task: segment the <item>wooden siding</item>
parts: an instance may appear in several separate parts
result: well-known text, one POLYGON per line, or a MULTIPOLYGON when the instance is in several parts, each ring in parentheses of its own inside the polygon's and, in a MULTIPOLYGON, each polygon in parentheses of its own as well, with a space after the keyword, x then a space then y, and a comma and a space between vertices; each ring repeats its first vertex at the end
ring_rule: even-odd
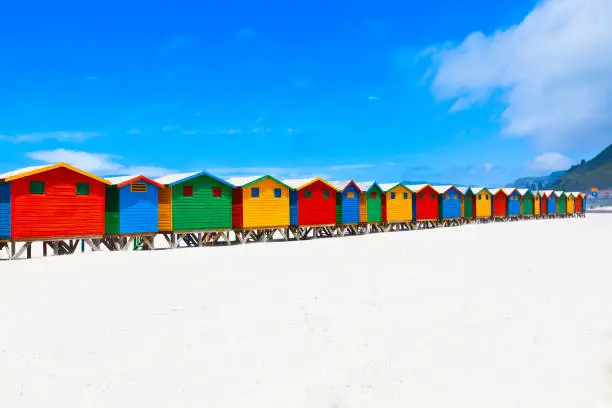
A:
POLYGON ((513 192, 513 193, 508 196, 508 200, 507 213, 510 216, 517 216, 521 215, 521 198, 520 194, 516 191, 513 192))
POLYGON ((359 218, 361 223, 366 223, 367 221, 367 202, 366 193, 362 192, 359 196, 360 205, 359 210, 359 218))
POLYGON ((462 199, 462 205, 463 207, 462 212, 462 216, 466 218, 473 218, 474 214, 474 197, 472 193, 468 192, 462 199))
POLYGON ((119 201, 120 199, 119 194, 119 190, 117 186, 111 185, 113 186, 106 186, 105 203, 105 234, 111 235, 120 233, 120 217, 119 219, 120 205, 119 201))
POLYGON ((10 192, 10 183, 0 183, 0 238, 10 238, 11 229, 10 226, 11 217, 10 192))
POLYGON ((340 202, 336 204, 341 207, 341 217, 338 223, 349 224, 360 223, 360 214, 361 210, 360 205, 360 191, 354 184, 350 184, 344 191, 338 193, 337 199, 340 202), (352 198, 348 196, 352 194, 352 198))
POLYGON ((493 213, 495 217, 505 217, 507 214, 508 197, 504 191, 500 189, 493 197, 493 213))
POLYGON ((172 186, 172 231, 190 231, 224 229, 230 229, 232 225, 232 188, 216 179, 210 177, 206 175, 200 176, 172 186), (183 196, 183 188, 185 186, 193 188, 193 196, 183 196), (213 188, 221 188, 221 197, 213 197, 213 188))
POLYGON ((320 225, 335 224, 336 214, 336 191, 326 184, 318 180, 297 191, 298 213, 298 225, 320 225), (304 195, 308 189, 311 195, 309 198, 304 195), (327 198, 323 197, 326 190, 329 194, 327 198))
POLYGON ((557 210, 557 201, 556 197, 552 196, 554 197, 548 197, 546 201, 546 205, 547 209, 546 213, 549 214, 556 214, 557 210))
POLYGON ((147 185, 147 192, 132 192, 130 188, 131 184, 125 185, 119 189, 119 215, 120 233, 123 234, 157 232, 158 228, 158 191, 160 190, 157 186, 146 182, 138 181, 147 185))
POLYGON ((290 190, 289 196, 290 198, 290 225, 297 226, 298 224, 298 191, 296 190, 290 190))
POLYGON ((575 202, 576 198, 574 196, 570 196, 568 197, 567 198, 567 212, 568 214, 572 214, 576 212, 575 202))
POLYGON ((445 194, 438 196, 439 202, 439 215, 441 218, 452 219, 461 218, 461 201, 462 193, 458 190, 454 188, 450 188, 445 194))
POLYGON ((436 220, 439 216, 439 194, 430 186, 428 186, 415 193, 416 198, 414 204, 416 207, 416 220, 436 220))
POLYGON ((575 207, 575 211, 576 213, 580 213, 584 212, 584 200, 582 197, 578 197, 576 198, 575 207))
POLYGON ((159 189, 158 194, 158 231, 163 232, 168 232, 172 231, 172 192, 173 188, 169 187, 163 189, 159 189))
POLYGON ((12 239, 90 236, 103 235, 105 223, 105 184, 80 173, 60 167, 52 170, 15 180, 11 184, 11 196, 12 212, 11 217, 12 239), (45 181, 45 194, 30 194, 30 181, 45 181), (76 183, 90 183, 90 195, 76 195, 76 183))
POLYGON ((475 205, 474 203, 475 211, 475 216, 480 218, 485 217, 492 217, 492 205, 491 194, 486 190, 484 190, 474 195, 475 199, 475 205))
POLYGON ((538 194, 537 193, 534 197, 533 211, 535 215, 540 215, 541 213, 541 196, 538 194))
POLYGON ((567 200, 566 196, 562 196, 557 199, 557 212, 560 214, 565 214, 567 211, 567 200))
POLYGON ((383 197, 384 193, 376 184, 366 193, 366 200, 367 222, 383 222, 383 197), (375 193, 376 197, 374 198, 372 197, 372 193, 375 193))
MULTIPOLYGON (((242 193, 243 213, 243 228, 249 228, 280 227, 285 227, 290 225, 289 189, 284 185, 270 178, 265 178, 255 183, 251 184, 244 188, 242 193), (251 192, 252 188, 259 188, 259 197, 252 197, 251 192), (277 198, 274 194, 274 189, 281 189, 281 197, 277 198)), ((333 195, 334 191, 329 193, 333 195)))
POLYGON ((386 193, 386 221, 390 222, 399 221, 408 221, 412 220, 412 194, 405 186, 399 185, 386 193), (392 193, 395 193, 395 198, 392 198, 392 193), (404 193, 407 193, 407 198, 404 198, 404 193))
POLYGON ((241 187, 237 187, 239 188, 234 189, 232 193, 232 224, 233 228, 237 228, 239 229, 243 228, 244 223, 244 219, 243 214, 244 214, 243 207, 243 191, 241 187))
POLYGON ((533 215, 534 211, 534 198, 532 197, 523 197, 521 201, 521 214, 524 215, 533 215))

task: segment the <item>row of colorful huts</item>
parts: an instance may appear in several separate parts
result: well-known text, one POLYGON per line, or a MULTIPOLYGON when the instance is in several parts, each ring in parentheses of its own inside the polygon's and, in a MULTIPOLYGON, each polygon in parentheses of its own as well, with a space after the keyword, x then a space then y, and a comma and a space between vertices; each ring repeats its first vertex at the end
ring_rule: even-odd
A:
POLYGON ((584 194, 552 191, 530 191, 526 189, 416 185, 398 183, 380 184, 376 182, 327 181, 320 178, 280 180, 268 175, 222 179, 206 172, 174 174, 152 179, 142 175, 102 178, 64 163, 31 167, 0 174, 0 239, 36 239, 167 232, 187 232, 211 230, 276 228, 298 226, 390 222, 467 218, 514 217, 547 214, 581 213, 585 211, 584 194))

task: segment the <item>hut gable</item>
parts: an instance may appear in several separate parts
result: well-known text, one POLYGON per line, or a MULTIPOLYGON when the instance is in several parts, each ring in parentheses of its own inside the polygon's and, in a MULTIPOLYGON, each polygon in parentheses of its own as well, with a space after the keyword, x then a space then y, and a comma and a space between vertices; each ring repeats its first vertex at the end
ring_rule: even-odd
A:
POLYGON ((385 215, 385 201, 384 192, 378 183, 374 181, 368 181, 364 182, 356 182, 357 185, 362 192, 363 199, 362 204, 365 208, 363 210, 365 217, 365 222, 375 223, 376 222, 382 222, 385 215))
POLYGON ((434 220, 439 218, 439 195, 435 189, 429 184, 425 184, 423 185, 408 185, 407 188, 414 192, 414 196, 415 198, 413 204, 415 207, 415 220, 434 220))
POLYGON ((471 189, 474 194, 475 199, 474 202, 474 213, 476 217, 491 217, 493 213, 492 210, 492 199, 493 195, 492 195, 491 191, 486 188, 482 187, 472 187, 471 189))
POLYGON ((450 185, 445 185, 441 186, 431 186, 439 194, 439 217, 447 219, 452 219, 461 218, 461 203, 463 194, 461 190, 454 186, 450 185))
POLYGON ((171 197, 160 194, 159 205, 160 230, 165 231, 162 227, 167 228, 171 222, 171 231, 198 231, 228 229, 232 227, 232 191, 234 187, 231 183, 205 172, 190 173, 174 174, 161 177, 155 180, 158 183, 171 187, 171 197))
POLYGON ((143 175, 133 175, 107 178, 111 185, 106 187, 106 204, 105 227, 107 234, 128 234, 157 232, 159 224, 158 202, 160 189, 165 189, 165 186, 143 175))
POLYGON ((490 191, 493 193, 493 215, 496 217, 505 217, 507 214, 508 197, 506 191, 502 188, 497 188, 490 191))
POLYGON ((293 179, 283 180, 284 183, 292 188, 290 195, 290 203, 291 221, 292 225, 328 225, 336 223, 336 193, 338 190, 334 185, 320 178, 313 179, 293 179))
POLYGON ((104 234, 104 201, 106 180, 64 163, 30 167, 6 173, 0 175, 0 180, 10 184, 10 235, 12 239, 67 237, 100 236, 104 234))
POLYGON ((262 176, 240 177, 227 178, 228 182, 236 187, 233 191, 232 210, 233 224, 234 228, 262 228, 285 227, 289 225, 290 217, 289 198, 291 187, 269 175, 262 176))
POLYGON ((413 206, 412 193, 406 186, 401 183, 388 183, 384 184, 379 184, 385 195, 385 214, 384 221, 391 222, 403 222, 412 220, 413 216, 413 206))
POLYGON ((338 189, 336 201, 336 222, 340 224, 355 224, 360 222, 360 197, 362 193, 357 184, 353 180, 349 181, 335 181, 329 182, 338 189))

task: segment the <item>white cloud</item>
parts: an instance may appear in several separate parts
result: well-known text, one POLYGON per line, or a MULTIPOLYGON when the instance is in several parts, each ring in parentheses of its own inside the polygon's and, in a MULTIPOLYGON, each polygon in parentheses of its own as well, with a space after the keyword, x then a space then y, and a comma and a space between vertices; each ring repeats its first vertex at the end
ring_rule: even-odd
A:
POLYGON ((207 170, 222 177, 260 175, 267 174, 280 179, 293 178, 313 178, 317 177, 326 178, 331 178, 335 177, 334 173, 338 171, 349 170, 355 170, 374 167, 372 164, 351 164, 347 165, 336 165, 317 167, 297 167, 293 168, 287 167, 248 167, 226 168, 212 168, 207 170))
POLYGON ((554 171, 565 170, 569 169, 574 163, 572 159, 562 154, 555 152, 549 152, 538 156, 527 165, 528 170, 544 174, 547 174, 554 171))
POLYGON ((116 160, 121 159, 121 156, 101 153, 94 153, 63 149, 54 149, 56 150, 38 151, 27 153, 26 156, 32 159, 46 163, 52 163, 65 162, 83 170, 97 174, 106 175, 112 174, 117 175, 123 175, 142 174, 151 177, 155 177, 174 172, 175 170, 152 166, 127 166, 117 162, 116 160))
POLYGON ((162 127, 162 132, 176 132, 180 133, 184 135, 193 135, 198 134, 198 131, 189 129, 186 129, 181 126, 173 125, 167 125, 162 127))
POLYGON ((126 132, 126 134, 131 135, 137 135, 142 133, 143 132, 139 129, 133 128, 126 132))
POLYGON ((366 99, 373 101, 378 100, 381 98, 377 96, 368 96, 368 98, 366 99))
POLYGON ((39 142, 44 140, 73 141, 81 142, 92 137, 100 136, 102 134, 95 132, 85 132, 63 131, 56 131, 52 132, 42 132, 12 135, 0 135, 0 141, 5 141, 15 143, 30 143, 39 142))
POLYGON ((502 117, 506 135, 533 137, 540 146, 551 148, 583 146, 587 145, 595 147, 612 140, 612 43, 612 0, 549 0, 541 3, 519 24, 487 36, 480 32, 471 33, 460 45, 446 46, 430 55, 434 62, 433 92, 441 98, 455 100, 452 111, 466 109, 500 94, 506 107, 502 117))

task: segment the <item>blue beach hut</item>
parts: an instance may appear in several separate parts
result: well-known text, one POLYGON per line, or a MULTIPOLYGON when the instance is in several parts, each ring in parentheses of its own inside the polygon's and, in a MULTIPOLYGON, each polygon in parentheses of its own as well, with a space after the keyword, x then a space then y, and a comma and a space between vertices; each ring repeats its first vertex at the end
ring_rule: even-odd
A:
POLYGON ((109 235, 118 234, 151 233, 158 231, 158 198, 159 190, 166 188, 161 184, 141 175, 106 178, 112 184, 107 186, 106 195, 105 222, 105 233, 109 235))
POLYGON ((507 196, 507 215, 512 217, 516 217, 521 215, 521 200, 522 194, 515 188, 503 188, 503 190, 507 196))
POLYGON ((439 219, 456 219, 461 218, 461 203, 463 192, 457 187, 450 185, 444 186, 431 186, 438 193, 439 197, 438 206, 439 204, 439 219))
POLYGON ((360 196, 362 192, 355 182, 351 180, 352 181, 333 181, 329 183, 333 185, 338 189, 337 193, 336 204, 337 224, 356 224, 360 222, 360 196))
POLYGON ((547 200, 547 214, 556 214, 557 212, 557 199, 558 197, 555 191, 551 190, 545 190, 547 191, 543 191, 543 196, 544 194, 547 200))

